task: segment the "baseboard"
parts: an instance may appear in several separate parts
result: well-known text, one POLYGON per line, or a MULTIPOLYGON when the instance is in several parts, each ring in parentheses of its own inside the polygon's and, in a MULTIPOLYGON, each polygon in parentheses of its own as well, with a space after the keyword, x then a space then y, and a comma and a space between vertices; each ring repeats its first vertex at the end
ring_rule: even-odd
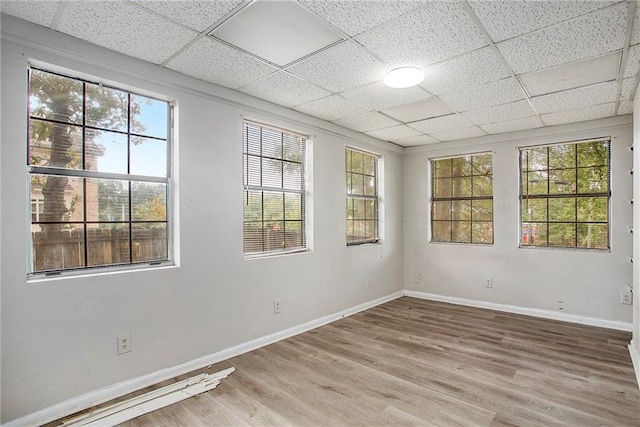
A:
POLYGON ((398 298, 404 295, 402 290, 389 295, 290 328, 265 336, 250 341, 182 364, 121 382, 117 384, 87 393, 6 423, 2 427, 35 426, 45 424, 149 386, 205 367, 294 336, 398 298))
POLYGON ((640 388, 640 352, 637 347, 634 340, 632 340, 628 347, 632 361, 636 377, 638 387, 640 388))
POLYGON ((527 315, 535 317, 564 321, 574 323, 632 332, 632 323, 614 321, 574 315, 541 309, 516 306, 462 298, 441 295, 415 291, 405 290, 403 295, 417 298, 445 302, 462 305, 495 310, 505 312, 527 315))

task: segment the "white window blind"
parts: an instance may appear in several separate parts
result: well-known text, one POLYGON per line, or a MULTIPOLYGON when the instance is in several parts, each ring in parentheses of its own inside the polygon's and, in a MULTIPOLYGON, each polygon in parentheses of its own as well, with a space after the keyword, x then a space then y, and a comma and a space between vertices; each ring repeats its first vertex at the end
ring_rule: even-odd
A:
POLYGON ((244 171, 243 175, 244 195, 244 253, 248 256, 306 250, 305 221, 305 199, 306 195, 305 180, 306 137, 296 134, 250 122, 243 122, 243 153, 244 171))

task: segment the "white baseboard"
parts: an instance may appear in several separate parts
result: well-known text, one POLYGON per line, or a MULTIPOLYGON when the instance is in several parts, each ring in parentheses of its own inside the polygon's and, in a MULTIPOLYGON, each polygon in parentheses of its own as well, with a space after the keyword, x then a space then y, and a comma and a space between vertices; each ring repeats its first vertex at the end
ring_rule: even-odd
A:
POLYGON ((636 376, 637 384, 640 389, 640 351, 636 345, 635 340, 632 340, 628 347, 636 376))
POLYGON ((580 316, 541 309, 516 306, 462 298, 441 295, 415 291, 405 290, 403 295, 417 298, 445 302, 462 305, 495 310, 505 312, 527 315, 541 318, 557 320, 611 329, 627 331, 632 332, 632 323, 607 320, 580 316))
POLYGON ((305 332, 398 298, 404 295, 402 290, 389 295, 293 327, 265 336, 253 340, 182 364, 121 382, 117 384, 84 394, 9 422, 2 427, 11 427, 38 426, 86 409, 152 385, 228 359, 305 332))

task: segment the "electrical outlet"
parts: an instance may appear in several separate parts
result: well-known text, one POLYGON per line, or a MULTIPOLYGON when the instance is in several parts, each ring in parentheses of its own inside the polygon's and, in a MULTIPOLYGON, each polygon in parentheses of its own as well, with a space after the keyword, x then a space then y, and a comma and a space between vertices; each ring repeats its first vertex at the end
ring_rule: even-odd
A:
POLYGON ((623 289, 621 293, 621 304, 631 305, 633 301, 632 296, 632 288, 628 285, 626 285, 623 289))
POLYGON ((273 308, 274 314, 279 314, 281 311, 281 301, 277 299, 273 301, 273 308))
POLYGON ((492 288, 493 286, 493 279, 491 278, 487 278, 485 281, 485 287, 488 288, 492 288))
POLYGON ((118 355, 130 352, 131 350, 131 334, 125 334, 127 335, 122 335, 117 337, 117 353, 118 355))

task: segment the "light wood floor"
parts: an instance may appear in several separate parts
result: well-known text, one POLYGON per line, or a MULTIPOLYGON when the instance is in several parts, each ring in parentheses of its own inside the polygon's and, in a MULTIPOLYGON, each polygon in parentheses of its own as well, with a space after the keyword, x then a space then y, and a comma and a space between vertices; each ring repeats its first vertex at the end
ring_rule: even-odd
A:
POLYGON ((627 347, 631 337, 629 333, 404 297, 322 327, 218 364, 199 372, 213 372, 232 366, 238 370, 212 391, 130 421, 124 426, 307 425, 325 426, 422 425, 467 425, 471 426, 526 425, 560 425, 583 426, 608 425, 640 425, 640 396, 627 347))

